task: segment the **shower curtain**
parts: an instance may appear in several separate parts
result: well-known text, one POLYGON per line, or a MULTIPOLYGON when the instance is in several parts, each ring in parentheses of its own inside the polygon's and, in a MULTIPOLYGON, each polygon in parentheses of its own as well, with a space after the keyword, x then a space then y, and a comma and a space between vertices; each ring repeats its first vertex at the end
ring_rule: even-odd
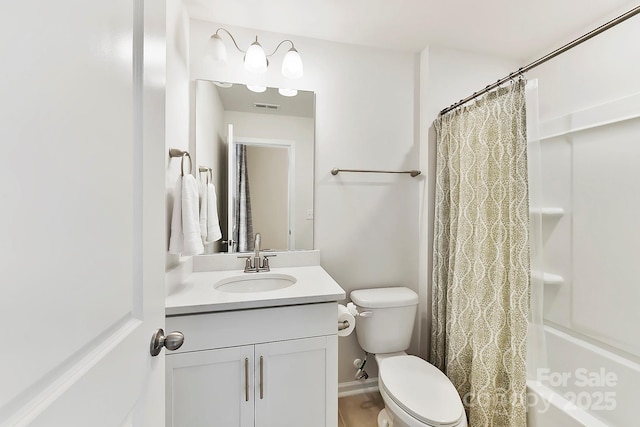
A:
POLYGON ((235 212, 235 220, 234 239, 237 245, 237 252, 245 252, 254 250, 252 217, 251 203, 247 165, 247 146, 243 144, 236 144, 236 171, 235 175, 236 179, 235 212))
POLYGON ((434 230, 434 263, 433 278, 431 362, 446 373, 458 391, 465 406, 471 427, 496 426, 523 427, 526 423, 526 377, 527 321, 529 313, 529 278, 530 266, 528 238, 529 223, 525 91, 525 81, 519 80, 508 86, 489 93, 473 104, 450 112, 438 118, 434 123, 437 138, 436 207, 434 230))

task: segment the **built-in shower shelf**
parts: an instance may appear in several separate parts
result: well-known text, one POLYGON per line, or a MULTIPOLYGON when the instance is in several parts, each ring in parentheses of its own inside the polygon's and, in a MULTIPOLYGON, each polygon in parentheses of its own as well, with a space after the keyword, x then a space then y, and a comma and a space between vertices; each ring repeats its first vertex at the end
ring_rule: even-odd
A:
POLYGON ((530 214, 540 214, 543 218, 547 217, 548 218, 555 217, 553 218, 558 218, 563 216, 565 212, 563 208, 557 207, 544 207, 542 208, 533 208, 530 210, 530 214))
POLYGON ((535 278, 541 278, 545 285, 562 285, 565 281, 563 277, 559 275, 550 273, 542 272, 543 273, 537 272, 533 272, 532 275, 535 278))

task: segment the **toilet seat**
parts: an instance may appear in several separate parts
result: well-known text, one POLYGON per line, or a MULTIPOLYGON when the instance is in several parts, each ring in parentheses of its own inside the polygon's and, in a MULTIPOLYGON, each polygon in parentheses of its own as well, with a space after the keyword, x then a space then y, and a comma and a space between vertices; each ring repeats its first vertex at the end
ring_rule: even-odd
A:
POLYGON ((454 386, 444 374, 434 366, 416 356, 402 355, 381 359, 379 365, 379 385, 390 398, 404 411, 412 417, 421 422, 430 426, 451 427, 458 425, 464 416, 464 409, 460 398, 454 386))

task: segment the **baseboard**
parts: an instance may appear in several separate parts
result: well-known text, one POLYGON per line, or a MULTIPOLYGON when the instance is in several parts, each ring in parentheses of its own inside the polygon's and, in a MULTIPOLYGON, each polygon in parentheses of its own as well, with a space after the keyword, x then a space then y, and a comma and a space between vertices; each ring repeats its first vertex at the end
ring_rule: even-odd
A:
POLYGON ((354 395, 369 392, 378 392, 378 382, 377 378, 370 378, 365 380, 345 382, 338 385, 338 397, 342 397, 354 395))

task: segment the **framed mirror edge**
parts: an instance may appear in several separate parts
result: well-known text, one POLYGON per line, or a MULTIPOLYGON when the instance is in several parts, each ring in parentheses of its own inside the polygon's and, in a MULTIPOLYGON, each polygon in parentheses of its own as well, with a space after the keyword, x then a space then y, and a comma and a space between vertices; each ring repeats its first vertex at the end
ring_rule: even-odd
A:
MULTIPOLYGON (((291 164, 295 165, 299 157, 307 156, 307 164, 303 169, 309 174, 306 179, 296 179, 300 173, 297 167, 290 168, 288 183, 293 190, 288 192, 288 215, 289 231, 287 249, 269 245, 267 240, 262 246, 271 253, 290 252, 307 252, 315 250, 315 227, 314 220, 315 198, 315 150, 316 128, 316 93, 308 90, 298 90, 295 96, 285 96, 279 93, 279 89, 272 87, 254 95, 243 82, 230 84, 208 79, 195 79, 195 109, 194 132, 198 166, 208 166, 201 163, 207 163, 200 154, 201 136, 199 129, 203 122, 203 118, 199 111, 203 93, 200 86, 210 82, 220 97, 222 90, 236 87, 236 91, 244 95, 245 105, 244 110, 235 106, 223 108, 225 114, 240 116, 244 113, 248 116, 252 114, 260 114, 263 119, 269 116, 281 116, 280 120, 289 116, 293 118, 310 119, 309 129, 310 143, 303 156, 298 156, 299 148, 302 144, 294 137, 285 133, 280 135, 269 134, 264 135, 251 131, 244 122, 235 127, 232 137, 240 142, 247 142, 251 145, 269 145, 269 140, 276 145, 289 145, 291 154, 291 164), (256 96, 271 91, 271 100, 276 93, 279 103, 261 102, 270 106, 276 105, 281 108, 289 99, 296 98, 301 95, 306 97, 307 103, 304 107, 305 111, 301 112, 297 110, 292 113, 290 109, 282 108, 280 114, 274 114, 270 109, 268 112, 251 110, 265 97, 256 96), (304 202, 304 206, 295 206, 299 199, 304 202), (296 197, 301 191, 304 197, 296 197), (246 102, 251 99, 256 99, 249 104, 246 102), (307 237, 301 238, 302 232, 307 237)), ((227 210, 221 209, 219 204, 220 223, 223 236, 221 241, 228 241, 229 234, 238 235, 229 230, 227 210)), ((200 256, 222 255, 229 254, 224 245, 219 242, 207 245, 207 253, 200 256)), ((231 190, 218 192, 219 199, 222 192, 226 193, 223 197, 228 200, 231 190)), ((213 169, 227 169, 228 176, 229 165, 218 168, 212 164, 213 169)), ((264 239, 264 235, 261 229, 254 229, 254 234, 260 232, 264 239)), ((281 129, 296 128, 296 126, 280 126, 281 129)), ((226 118, 224 129, 230 120, 226 118)), ((252 249, 239 252, 241 253, 251 252, 252 249)), ((229 143, 226 139, 228 157, 229 143)), ((238 250, 230 253, 237 254, 238 250)))

